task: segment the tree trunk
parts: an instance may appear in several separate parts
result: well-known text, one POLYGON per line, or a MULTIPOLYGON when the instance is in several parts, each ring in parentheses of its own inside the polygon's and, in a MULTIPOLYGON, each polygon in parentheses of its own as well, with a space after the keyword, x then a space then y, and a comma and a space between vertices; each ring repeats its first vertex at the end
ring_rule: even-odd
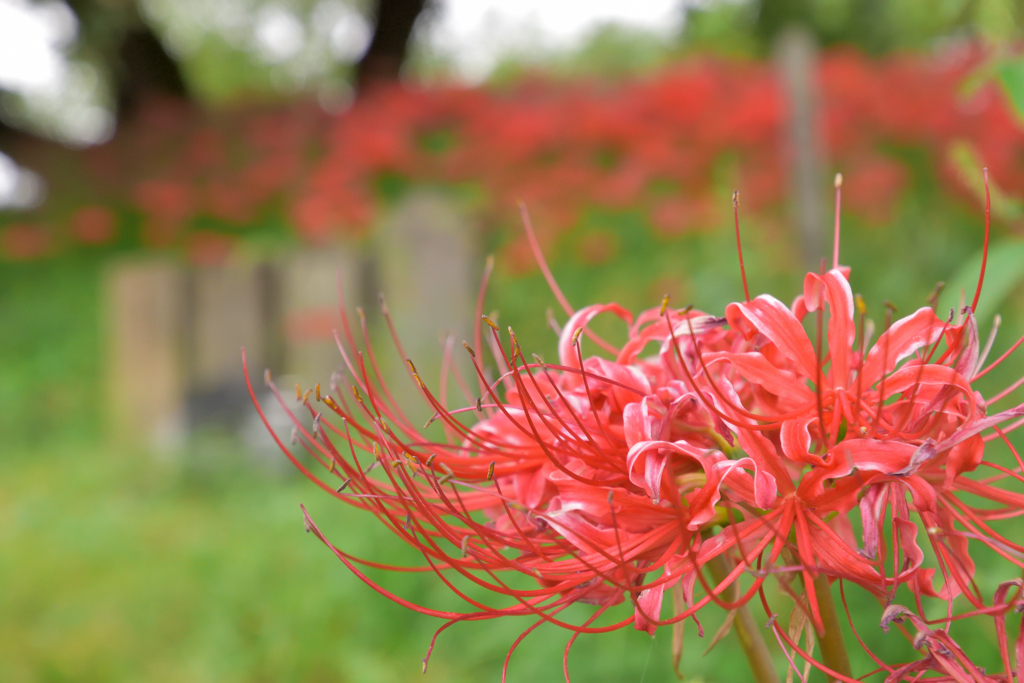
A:
POLYGON ((376 11, 376 27, 370 46, 357 65, 356 80, 357 93, 362 94, 377 85, 394 82, 399 79, 401 69, 406 59, 411 35, 418 19, 427 7, 431 5, 431 0, 379 0, 376 11))

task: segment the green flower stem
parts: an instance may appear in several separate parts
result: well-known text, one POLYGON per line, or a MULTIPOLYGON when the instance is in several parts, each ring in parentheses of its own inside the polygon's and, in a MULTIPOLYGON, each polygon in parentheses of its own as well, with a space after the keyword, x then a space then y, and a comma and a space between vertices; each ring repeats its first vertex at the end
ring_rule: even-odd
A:
MULTIPOLYGON (((819 635, 819 642, 824 664, 831 669, 848 677, 852 677, 852 672, 844 637, 841 628, 836 607, 828 578, 825 574, 819 573, 813 584, 825 632, 819 635)), ((829 676, 827 680, 831 683, 839 679, 829 676)))
MULTIPOLYGON (((772 656, 762 636, 761 629, 745 605, 737 608, 733 624, 733 628, 749 663, 753 676, 752 680, 756 683, 779 683, 780 680, 776 672, 772 656)), ((733 568, 724 555, 718 555, 707 562, 706 566, 716 581, 723 581, 733 568)), ((734 585, 728 590, 724 591, 723 598, 733 602, 738 596, 738 586, 734 585)))

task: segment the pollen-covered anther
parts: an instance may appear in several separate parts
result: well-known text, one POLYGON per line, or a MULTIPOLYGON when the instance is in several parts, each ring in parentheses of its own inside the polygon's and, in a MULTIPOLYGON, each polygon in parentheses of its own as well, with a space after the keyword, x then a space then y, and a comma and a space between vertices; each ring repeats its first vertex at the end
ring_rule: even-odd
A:
POLYGON ((858 315, 866 315, 866 304, 862 295, 858 293, 859 294, 855 294, 854 299, 855 307, 858 315))
POLYGON ((663 297, 659 313, 660 316, 664 316, 668 307, 669 301, 670 299, 669 294, 666 293, 663 297))
POLYGON ((468 556, 468 546, 470 537, 467 533, 463 538, 461 545, 461 555, 464 560, 468 556))
POLYGON ((320 383, 315 384, 315 395, 317 403, 322 401, 320 383))
POLYGON ((834 187, 838 189, 842 187, 843 181, 843 177, 842 173, 836 172, 834 179, 834 187))
POLYGON ((572 345, 576 346, 579 342, 579 338, 583 332, 583 328, 579 326, 575 331, 572 336, 571 341, 572 345))
POLYGON ((494 475, 495 465, 496 465, 495 461, 491 461, 488 467, 486 478, 489 481, 493 479, 494 475))
POLYGON ((339 406, 336 403, 331 396, 328 395, 324 397, 323 402, 331 409, 336 411, 340 410, 339 406))
POLYGON ((473 349, 466 341, 462 341, 462 344, 469 354, 474 358, 476 357, 475 351, 473 349))
POLYGON ((476 401, 476 411, 482 413, 483 411, 482 401, 482 397, 478 397, 476 401))
POLYGON ((440 418, 440 414, 435 412, 426 422, 423 427, 424 430, 430 427, 433 422, 440 418))
POLYGON ((428 468, 432 468, 434 462, 437 457, 437 453, 432 453, 427 459, 424 464, 428 468))
POLYGON ((295 387, 296 401, 301 403, 302 399, 302 391, 299 383, 297 382, 296 382, 295 387))
POLYGON ((313 392, 313 389, 309 389, 304 392, 300 402, 304 405, 308 405, 309 399, 313 392))
POLYGON ((495 331, 500 331, 497 325, 491 318, 486 315, 482 315, 481 317, 483 321, 495 331))

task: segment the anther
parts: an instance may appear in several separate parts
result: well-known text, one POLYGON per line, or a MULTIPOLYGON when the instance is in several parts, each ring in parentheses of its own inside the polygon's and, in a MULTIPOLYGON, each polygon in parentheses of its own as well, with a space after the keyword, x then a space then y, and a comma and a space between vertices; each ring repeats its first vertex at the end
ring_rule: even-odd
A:
POLYGON ((843 183, 843 178, 842 173, 836 173, 834 180, 834 187, 837 189, 841 187, 843 183))
POLYGON ((461 555, 464 560, 468 556, 468 544, 470 537, 467 533, 463 538, 461 546, 461 555))
POLYGON ((435 412, 427 421, 424 425, 422 429, 427 429, 435 420, 439 419, 440 415, 435 412))
POLYGON ((776 620, 778 616, 775 612, 770 617, 766 623, 765 628, 770 629, 774 627, 776 620))
POLYGON ((438 457, 436 453, 430 455, 427 459, 424 465, 428 468, 432 468, 434 460, 438 457))
POLYGON ((325 396, 323 400, 326 405, 333 410, 341 410, 337 404, 330 395, 325 396))
POLYGON ((486 479, 489 481, 493 479, 494 475, 495 465, 495 461, 491 461, 488 467, 486 479))
POLYGON ((495 322, 491 318, 486 315, 482 315, 482 320, 495 331, 499 331, 499 329, 495 322))
POLYGON ((482 413, 483 411, 482 401, 482 397, 478 397, 476 401, 476 411, 482 413))
POLYGON ((299 383, 297 382, 296 381, 295 387, 296 397, 296 401, 301 403, 302 399, 302 391, 299 383))
POLYGON ((291 432, 291 445, 296 446, 298 443, 299 435, 297 426, 293 426, 291 432))
POLYGON ((389 312, 385 296, 383 292, 379 292, 378 296, 381 309, 382 313, 386 316, 389 315, 389 312))
POLYGON ((342 493, 348 486, 351 482, 351 478, 348 478, 344 480, 344 482, 337 488, 336 492, 338 493, 342 493))
POLYGON ((860 294, 856 294, 854 298, 855 306, 856 310, 859 315, 866 315, 866 306, 865 302, 863 298, 860 294))
POLYGON ((319 402, 322 400, 321 395, 320 383, 315 384, 315 393, 316 401, 319 402))
POLYGON ((660 309, 659 315, 664 316, 666 312, 670 299, 669 294, 666 293, 663 297, 660 309))
POLYGON ((314 390, 310 389, 305 391, 300 402, 304 405, 308 404, 309 399, 314 390))
POLYGON ((409 525, 411 522, 411 513, 407 513, 406 515, 405 522, 403 526, 403 530, 408 531, 409 525))
POLYGON ((472 347, 465 341, 463 341, 462 344, 472 357, 475 359, 476 355, 472 347))
POLYGON ((265 369, 263 377, 264 377, 264 381, 265 385, 269 386, 271 383, 271 374, 269 369, 265 369))
POLYGON ((572 336, 571 343, 574 345, 578 345, 579 338, 583 332, 583 327, 578 327, 572 336))

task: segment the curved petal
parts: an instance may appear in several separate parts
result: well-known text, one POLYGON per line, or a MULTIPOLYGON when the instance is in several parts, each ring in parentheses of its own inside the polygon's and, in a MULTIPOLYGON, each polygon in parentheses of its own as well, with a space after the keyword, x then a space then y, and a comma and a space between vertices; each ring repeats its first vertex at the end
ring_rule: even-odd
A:
POLYGON ((767 294, 763 294, 748 302, 733 303, 726 306, 726 318, 730 326, 741 333, 748 339, 759 333, 771 341, 780 356, 796 366, 799 372, 806 377, 815 377, 817 362, 813 347, 803 327, 787 306, 777 299, 767 294))
POLYGON ((780 431, 782 451, 787 458, 795 462, 806 463, 816 466, 824 466, 828 464, 822 456, 809 452, 812 439, 809 430, 810 424, 817 424, 819 417, 815 414, 808 414, 801 417, 784 421, 780 431))
POLYGON ((763 354, 755 352, 740 353, 726 352, 718 352, 705 354, 705 360, 710 366, 717 362, 728 361, 743 378, 762 387, 771 394, 795 401, 814 401, 815 395, 802 379, 798 379, 795 374, 772 364, 763 354))
POLYGON ((831 367, 831 378, 833 387, 842 387, 848 384, 850 377, 851 350, 855 339, 854 308, 853 294, 847 280, 836 268, 823 275, 807 273, 804 283, 804 302, 809 312, 821 309, 826 301, 830 310, 828 325, 828 349, 831 367))
POLYGON ((572 352, 573 338, 577 329, 584 328, 598 315, 609 311, 631 325, 633 318, 630 312, 618 304, 612 303, 610 304, 598 304, 585 307, 574 313, 563 328, 559 340, 558 346, 559 358, 562 365, 576 368, 580 367, 576 354, 572 352))
POLYGON ((865 358, 860 374, 863 388, 867 389, 879 381, 883 375, 892 372, 901 361, 920 349, 935 343, 945 326, 930 307, 922 307, 911 315, 897 321, 890 326, 889 330, 882 334, 865 358))

